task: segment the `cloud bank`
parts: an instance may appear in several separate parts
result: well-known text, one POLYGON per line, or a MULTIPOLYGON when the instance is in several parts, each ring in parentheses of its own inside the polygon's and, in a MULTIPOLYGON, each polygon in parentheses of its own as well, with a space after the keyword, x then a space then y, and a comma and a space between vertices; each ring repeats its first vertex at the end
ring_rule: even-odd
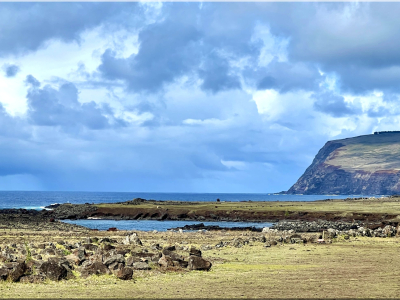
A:
POLYGON ((399 96, 400 60, 397 3, 140 3, 0 3, 0 67, 0 189, 116 191, 194 192, 276 192, 288 189, 309 165, 317 151, 328 140, 372 133, 376 130, 398 130, 400 121, 399 96))

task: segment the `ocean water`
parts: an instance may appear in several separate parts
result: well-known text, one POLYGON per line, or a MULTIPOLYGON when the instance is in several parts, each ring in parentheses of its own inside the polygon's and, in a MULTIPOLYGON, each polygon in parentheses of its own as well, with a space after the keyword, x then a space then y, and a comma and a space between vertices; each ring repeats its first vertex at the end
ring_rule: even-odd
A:
POLYGON ((46 206, 55 203, 71 203, 75 204, 92 203, 111 203, 120 202, 140 198, 158 200, 195 201, 216 201, 217 198, 223 201, 273 201, 311 201, 329 199, 343 199, 351 197, 362 197, 358 195, 284 195, 269 193, 161 193, 139 192, 59 192, 47 191, 43 192, 39 191, 0 191, 0 209, 10 208, 42 209, 46 206))
POLYGON ((272 226, 272 223, 264 222, 260 223, 248 222, 207 222, 185 221, 176 221, 138 220, 70 220, 63 220, 67 223, 74 224, 84 226, 91 229, 106 230, 112 227, 118 228, 120 230, 130 230, 151 231, 155 230, 160 231, 167 231, 168 229, 180 227, 187 225, 203 223, 205 225, 217 225, 221 227, 226 227, 230 228, 235 227, 253 227, 259 228, 268 227, 272 226))
MULTIPOLYGON (((110 203, 121 202, 138 198, 157 200, 196 201, 216 201, 217 198, 221 201, 232 201, 232 202, 245 201, 312 201, 328 199, 342 199, 362 196, 356 195, 284 195, 269 193, 162 193, 134 192, 67 192, 13 191, 0 191, 0 209, 11 208, 20 208, 41 210, 48 205, 56 203, 70 203, 74 204, 93 203, 110 203)), ((152 230, 165 231, 170 228, 181 227, 185 225, 198 224, 192 221, 167 221, 145 220, 122 220, 118 221, 110 220, 66 220, 65 222, 81 225, 92 229, 105 230, 112 227, 116 227, 120 230, 135 230, 150 231, 152 230)), ((272 226, 272 223, 231 222, 202 222, 206 225, 218 225, 221 227, 241 227, 254 226, 259 228, 272 226)))

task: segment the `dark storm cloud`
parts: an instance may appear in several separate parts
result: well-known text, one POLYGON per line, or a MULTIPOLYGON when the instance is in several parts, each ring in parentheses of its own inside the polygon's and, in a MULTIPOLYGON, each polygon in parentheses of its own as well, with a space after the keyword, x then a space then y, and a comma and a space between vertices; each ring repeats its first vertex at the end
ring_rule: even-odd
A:
POLYGON ((4 73, 5 71, 5 76, 9 78, 15 77, 16 75, 20 70, 20 69, 17 65, 11 64, 5 64, 3 67, 4 73))
MULTIPOLYGON (((201 87, 206 91, 217 92, 229 89, 241 88, 239 79, 231 67, 230 60, 240 57, 257 54, 260 48, 251 42, 251 36, 255 22, 248 16, 233 22, 228 13, 224 10, 227 6, 218 6, 221 15, 217 15, 212 4, 203 4, 204 8, 200 8, 198 3, 175 4, 163 3, 165 17, 160 21, 143 28, 139 34, 139 52, 127 58, 117 58, 112 49, 106 50, 102 57, 102 63, 98 69, 105 79, 122 79, 127 83, 129 90, 137 92, 144 91, 156 92, 165 85, 185 75, 189 76, 196 75, 203 80, 201 87), (218 52, 229 52, 229 59, 218 52), (225 27, 227 20, 233 26, 225 27)), ((231 11, 236 15, 241 11, 231 11)))
POLYGON ((336 95, 330 92, 324 92, 319 94, 313 95, 313 98, 317 100, 314 103, 314 108, 318 111, 328 114, 334 117, 342 117, 350 115, 353 115, 361 113, 361 108, 356 106, 352 106, 348 103, 345 102, 343 97, 339 95, 336 95))
POLYGON ((0 55, 15 54, 19 54, 39 49, 47 41, 51 39, 58 39, 67 42, 75 41, 79 42, 81 33, 85 30, 95 27, 108 22, 113 23, 119 22, 123 19, 127 20, 124 25, 130 22, 129 20, 135 19, 135 13, 139 11, 137 3, 1 3, 0 18, 0 55))
POLYGON ((199 39, 199 33, 194 26, 184 26, 176 21, 166 21, 161 23, 152 25, 141 31, 139 35, 140 46, 138 55, 133 55, 126 59, 116 58, 114 53, 109 48, 102 56, 102 63, 99 67, 99 70, 106 79, 121 79, 126 81, 130 90, 139 91, 156 91, 162 87, 165 83, 171 83, 177 78, 191 71, 198 60, 198 56, 195 42, 199 39))
POLYGON ((27 113, 29 118, 34 125, 45 126, 59 126, 67 129, 72 127, 83 126, 95 130, 109 128, 114 126, 119 127, 125 125, 123 121, 115 117, 110 107, 106 105, 99 105, 94 102, 80 103, 78 100, 78 90, 74 84, 68 82, 64 83, 57 89, 47 85, 40 89, 40 84, 32 75, 28 75, 26 81, 32 85, 28 92, 27 97, 29 109, 27 113))

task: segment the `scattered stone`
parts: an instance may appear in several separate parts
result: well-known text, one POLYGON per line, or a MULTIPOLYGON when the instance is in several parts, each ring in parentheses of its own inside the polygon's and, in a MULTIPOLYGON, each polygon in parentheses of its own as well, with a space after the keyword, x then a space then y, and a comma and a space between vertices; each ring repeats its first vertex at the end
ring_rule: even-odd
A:
POLYGON ((201 250, 198 249, 192 246, 191 246, 189 250, 189 254, 192 255, 201 257, 202 253, 201 250))
POLYGON ((235 238, 232 243, 232 246, 238 248, 240 248, 244 246, 245 244, 244 240, 241 238, 235 238))
POLYGON ((23 276, 26 270, 26 266, 25 262, 20 262, 22 263, 18 263, 9 273, 9 275, 8 277, 11 281, 16 282, 23 276))
POLYGON ((122 280, 128 280, 132 279, 133 273, 133 269, 129 267, 124 267, 120 269, 115 273, 116 277, 122 280))
POLYGON ((82 277, 85 278, 91 275, 98 275, 109 274, 111 273, 107 266, 100 262, 97 261, 83 269, 81 273, 82 277))
POLYGON ((137 234, 138 233, 133 233, 131 234, 126 236, 124 240, 123 239, 123 244, 128 245, 132 244, 142 246, 142 243, 137 234))
POLYGON ((149 270, 152 268, 147 264, 149 263, 141 262, 135 262, 137 263, 133 263, 133 266, 132 264, 133 269, 138 270, 149 270))
POLYGON ((170 251, 175 251, 176 249, 175 245, 167 245, 169 246, 165 246, 164 249, 170 251))
POLYGON ((0 281, 4 281, 7 280, 8 274, 8 269, 6 268, 0 268, 0 281))
POLYGON ((44 262, 40 268, 40 272, 42 272, 49 279, 54 281, 58 281, 67 277, 67 269, 63 266, 54 261, 47 261, 49 262, 44 262))
POLYGON ((104 244, 103 247, 104 250, 107 251, 114 249, 116 248, 112 245, 110 244, 104 244))
POLYGON ((115 255, 111 257, 104 261, 104 263, 107 267, 108 266, 116 262, 119 263, 125 263, 125 259, 123 255, 119 254, 118 254, 116 255, 115 255))
POLYGON ((153 250, 161 250, 162 248, 158 243, 154 243, 152 244, 151 244, 150 248, 153 250))
POLYGON ((172 261, 171 257, 163 255, 158 261, 158 264, 162 267, 166 268, 174 266, 174 262, 172 261))
POLYGON ((86 244, 83 244, 82 247, 84 247, 85 250, 94 251, 96 251, 98 248, 98 246, 90 243, 86 244))
POLYGON ((189 257, 188 268, 190 270, 203 270, 207 271, 211 268, 212 264, 212 263, 198 256, 191 256, 189 257))

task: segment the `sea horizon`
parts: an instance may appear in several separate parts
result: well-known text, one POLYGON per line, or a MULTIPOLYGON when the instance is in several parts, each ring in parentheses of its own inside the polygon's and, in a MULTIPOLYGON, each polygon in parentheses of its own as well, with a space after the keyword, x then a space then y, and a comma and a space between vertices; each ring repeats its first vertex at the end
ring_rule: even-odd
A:
POLYGON ((215 200, 236 202, 243 201, 313 201, 331 199, 341 199, 363 197, 380 197, 385 195, 295 195, 272 193, 213 193, 207 192, 203 193, 197 192, 105 192, 83 191, 0 191, 0 209, 14 208, 35 209, 42 209, 46 206, 57 203, 69 203, 74 204, 95 203, 111 203, 128 201, 137 198, 142 198, 147 200, 172 201, 187 201, 191 202, 200 201, 198 202, 217 201, 215 200))

